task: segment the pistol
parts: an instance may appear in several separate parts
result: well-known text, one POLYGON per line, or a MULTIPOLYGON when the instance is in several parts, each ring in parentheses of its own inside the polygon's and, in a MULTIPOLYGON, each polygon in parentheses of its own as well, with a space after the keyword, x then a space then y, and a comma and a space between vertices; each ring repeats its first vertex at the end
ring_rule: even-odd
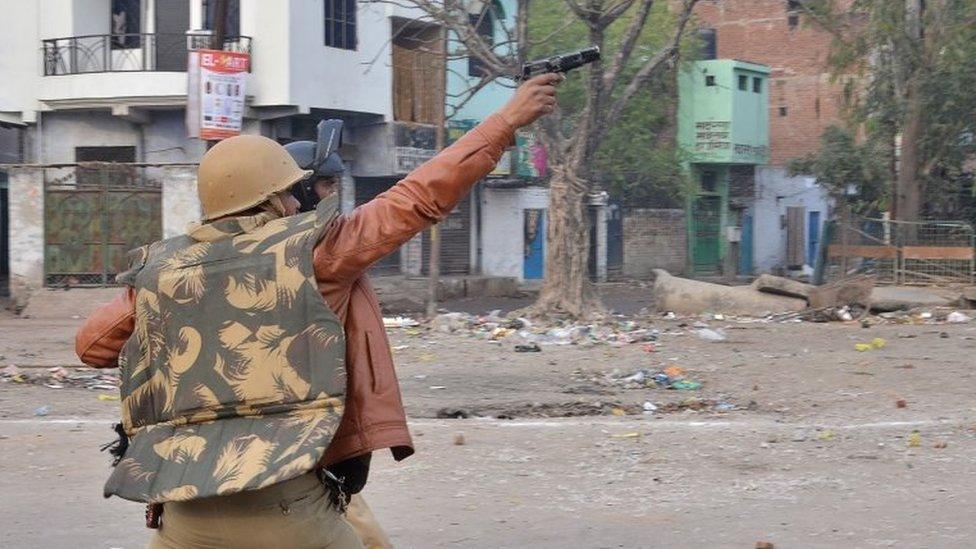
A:
POLYGON ((531 61, 522 65, 521 72, 518 78, 519 81, 524 81, 539 75, 547 73, 564 73, 600 59, 601 57, 600 49, 597 45, 574 52, 555 56, 548 58, 531 61))

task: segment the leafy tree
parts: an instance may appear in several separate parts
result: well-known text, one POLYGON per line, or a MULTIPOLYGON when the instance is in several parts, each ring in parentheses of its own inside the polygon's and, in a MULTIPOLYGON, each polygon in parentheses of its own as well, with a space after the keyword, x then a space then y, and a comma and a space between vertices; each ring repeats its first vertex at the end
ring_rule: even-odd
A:
MULTIPOLYGON (((919 220, 926 209, 938 211, 940 199, 951 194, 946 191, 972 182, 967 175, 973 168, 966 165, 976 152, 976 94, 972 91, 976 78, 976 0, 820 0, 801 3, 814 23, 832 33, 834 40, 830 61, 835 74, 846 79, 847 119, 849 126, 863 128, 866 140, 887 148, 890 178, 894 184, 889 196, 894 219, 919 220)), ((821 154, 843 152, 825 148, 821 154)), ((829 164, 831 159, 826 156, 821 164, 829 164)))

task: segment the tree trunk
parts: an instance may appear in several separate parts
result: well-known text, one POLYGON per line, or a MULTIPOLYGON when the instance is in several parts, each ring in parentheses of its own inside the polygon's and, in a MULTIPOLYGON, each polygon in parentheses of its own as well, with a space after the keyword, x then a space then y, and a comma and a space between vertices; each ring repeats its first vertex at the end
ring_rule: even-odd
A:
POLYGON ((910 86, 906 116, 904 123, 901 142, 897 183, 897 201, 896 220, 903 221, 919 221, 921 214, 921 183, 919 179, 919 144, 922 133, 923 115, 920 95, 917 93, 919 85, 914 81, 910 86))
MULTIPOLYGON (((901 135, 901 143, 897 181, 897 205, 895 219, 901 221, 916 221, 920 219, 921 199, 921 185, 918 177, 920 163, 919 148, 923 127, 923 112, 921 86, 926 71, 924 66, 914 66, 905 95, 905 113, 901 135)), ((918 42, 917 50, 924 53, 925 49, 923 41, 922 24, 923 0, 905 0, 905 10, 906 34, 913 40, 918 42)), ((902 59, 901 63, 911 64, 910 59, 902 59)))
POLYGON ((574 170, 565 166, 553 166, 550 183, 547 231, 547 244, 544 283, 538 299, 531 312, 536 316, 559 314, 567 315, 576 318, 584 317, 599 307, 588 276, 589 236, 589 226, 586 207, 586 187, 574 170))

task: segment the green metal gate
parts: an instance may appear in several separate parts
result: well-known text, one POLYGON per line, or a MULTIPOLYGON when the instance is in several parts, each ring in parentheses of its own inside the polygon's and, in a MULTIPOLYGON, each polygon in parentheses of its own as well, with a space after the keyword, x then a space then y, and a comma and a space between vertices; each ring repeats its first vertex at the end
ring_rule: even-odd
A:
POLYGON ((160 183, 147 177, 144 168, 125 164, 105 163, 89 163, 67 168, 48 168, 45 172, 45 284, 49 286, 103 286, 115 284, 115 276, 126 268, 126 253, 132 249, 160 239, 162 235, 160 183))
POLYGON ((717 195, 700 195, 693 199, 691 222, 692 250, 692 265, 695 275, 712 275, 720 273, 721 197, 717 195))

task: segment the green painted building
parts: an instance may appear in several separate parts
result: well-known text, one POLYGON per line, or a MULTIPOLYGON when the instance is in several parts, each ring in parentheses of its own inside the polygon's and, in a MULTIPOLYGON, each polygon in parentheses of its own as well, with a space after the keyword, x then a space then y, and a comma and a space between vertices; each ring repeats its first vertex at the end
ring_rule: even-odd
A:
POLYGON ((690 63, 679 75, 678 140, 685 156, 685 164, 691 186, 687 195, 686 213, 688 236, 688 273, 704 276, 750 274, 752 245, 751 220, 745 219, 747 202, 751 200, 754 187, 754 167, 768 161, 768 86, 769 68, 763 65, 737 60, 704 60, 690 63))

